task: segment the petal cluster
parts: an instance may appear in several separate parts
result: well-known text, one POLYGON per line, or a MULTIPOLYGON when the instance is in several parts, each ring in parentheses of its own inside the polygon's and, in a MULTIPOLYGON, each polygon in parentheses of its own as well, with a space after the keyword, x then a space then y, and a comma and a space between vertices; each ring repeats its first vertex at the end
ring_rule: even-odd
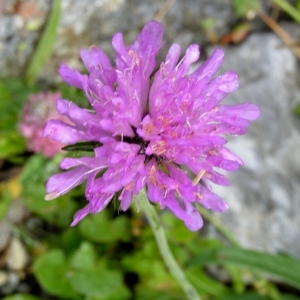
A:
POLYGON ((162 44, 163 28, 159 22, 152 21, 145 26, 132 45, 126 46, 121 33, 117 33, 111 41, 116 53, 114 67, 105 53, 98 46, 82 50, 80 56, 89 74, 85 75, 62 64, 59 70, 62 80, 84 91, 92 110, 84 110, 69 100, 57 99, 57 109, 60 114, 69 118, 69 124, 59 120, 50 120, 43 135, 66 144, 75 144, 79 142, 99 142, 101 146, 94 149, 94 157, 65 158, 60 165, 65 172, 52 176, 48 181, 46 199, 50 200, 62 195, 87 180, 86 191, 87 205, 75 214, 72 225, 76 224, 88 214, 100 212, 117 194, 121 210, 127 210, 134 196, 145 186, 149 200, 163 208, 167 208, 183 221, 190 230, 197 230, 203 226, 202 218, 195 207, 195 203, 218 212, 224 212, 228 207, 212 190, 210 183, 229 185, 228 179, 217 170, 236 171, 243 162, 225 147, 226 141, 222 134, 243 135, 251 121, 259 117, 259 110, 254 104, 226 105, 220 103, 227 95, 238 88, 238 76, 232 72, 215 76, 224 58, 224 52, 219 48, 202 64, 193 72, 189 74, 190 66, 199 59, 200 54, 198 45, 190 45, 180 61, 181 48, 177 43, 170 47, 165 61, 161 63, 159 69, 154 73, 156 56, 162 44))

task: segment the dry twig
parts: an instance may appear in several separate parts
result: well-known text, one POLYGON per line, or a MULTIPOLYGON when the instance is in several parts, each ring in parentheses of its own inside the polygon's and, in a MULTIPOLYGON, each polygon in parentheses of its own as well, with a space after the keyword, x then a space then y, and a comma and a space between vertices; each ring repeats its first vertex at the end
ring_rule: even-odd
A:
POLYGON ((293 51, 296 56, 300 59, 300 46, 297 45, 296 41, 293 40, 288 33, 279 26, 272 18, 263 12, 259 12, 259 15, 262 20, 275 32, 288 47, 293 51))
POLYGON ((175 0, 167 0, 163 6, 161 8, 154 18, 154 20, 159 21, 159 22, 162 21, 162 20, 168 12, 172 6, 174 4, 175 0))

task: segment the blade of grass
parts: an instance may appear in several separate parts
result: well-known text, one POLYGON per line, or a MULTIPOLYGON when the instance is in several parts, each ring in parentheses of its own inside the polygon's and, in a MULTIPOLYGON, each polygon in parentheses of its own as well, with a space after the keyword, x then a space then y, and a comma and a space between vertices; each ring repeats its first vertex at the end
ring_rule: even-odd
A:
POLYGON ((285 0, 273 0, 273 2, 277 4, 280 8, 292 17, 296 22, 300 23, 300 11, 299 11, 285 0))
MULTIPOLYGON (((207 210, 201 206, 197 204, 197 208, 204 219, 211 223, 227 240, 230 244, 236 248, 241 248, 241 246, 237 240, 228 228, 218 219, 214 216, 207 210)), ((270 296, 270 299, 275 300, 280 299, 279 293, 277 290, 276 286, 264 279, 262 275, 256 270, 252 270, 255 282, 260 282, 261 288, 266 290, 268 295, 270 296)), ((245 283, 242 282, 242 272, 239 266, 235 266, 226 264, 223 265, 229 272, 235 288, 236 292, 242 292, 245 287, 245 283), (227 269, 231 267, 231 272, 227 269)))
POLYGON ((38 76, 41 70, 49 58, 52 52, 56 40, 57 30, 59 25, 60 17, 60 6, 61 0, 53 0, 51 11, 49 16, 44 30, 37 45, 36 49, 32 56, 30 61, 25 71, 25 79, 28 84, 33 84, 38 76))
POLYGON ((300 289, 300 261, 294 258, 287 256, 262 253, 257 251, 231 247, 222 246, 220 247, 215 247, 204 251, 198 256, 192 259, 188 263, 188 265, 206 265, 211 263, 224 264, 230 264, 244 268, 245 267, 252 270, 270 274, 279 278, 284 282, 296 288, 300 289))

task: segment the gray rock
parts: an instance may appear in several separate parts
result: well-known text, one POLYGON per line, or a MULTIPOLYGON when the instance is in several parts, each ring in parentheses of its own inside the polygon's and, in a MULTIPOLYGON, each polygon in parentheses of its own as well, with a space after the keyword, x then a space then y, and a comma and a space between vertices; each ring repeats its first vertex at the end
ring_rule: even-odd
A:
POLYGON ((0 221, 0 251, 3 251, 6 247, 9 241, 11 234, 9 223, 5 219, 0 221))
MULTIPOLYGON (((228 98, 229 103, 253 102, 261 108, 261 117, 250 126, 246 135, 231 139, 228 146, 244 160, 245 165, 238 171, 229 175, 232 186, 225 188, 214 187, 216 191, 230 204, 230 209, 219 217, 232 232, 243 246, 272 252, 281 251, 300 257, 300 221, 299 217, 300 209, 300 157, 299 153, 300 145, 300 119, 294 115, 293 110, 296 105, 300 103, 299 69, 296 58, 291 51, 273 33, 253 34, 246 42, 239 46, 225 49, 226 54, 223 66, 224 71, 230 69, 239 73, 240 85, 239 90, 228 98)), ((210 232, 214 232, 211 227, 210 232)))
POLYGON ((0 287, 5 286, 3 285, 7 284, 8 280, 8 276, 7 273, 1 270, 0 271, 0 287))
MULTIPOLYGON (((51 58, 42 71, 42 78, 51 81, 58 79, 57 72, 59 65, 63 62, 74 67, 82 67, 79 57, 79 49, 95 45, 101 45, 105 52, 110 53, 112 59, 113 55, 111 43, 112 36, 117 32, 123 32, 126 42, 131 42, 145 23, 155 18, 165 2, 158 0, 149 1, 135 0, 62 0, 61 5, 61 20, 58 32, 58 36, 53 54, 51 58)), ((4 0, 4 4, 0 4, 0 53, 1 57, 0 66, 0 77, 9 76, 18 76, 23 72, 32 54, 50 10, 51 0, 29 0, 25 1, 9 0, 4 0)), ((184 1, 175 1, 171 8, 161 20, 165 27, 165 46, 161 54, 161 59, 165 54, 168 47, 175 41, 181 44, 184 50, 191 43, 206 45, 208 41, 215 41, 228 32, 237 19, 230 0, 188 0, 184 1)), ((272 0, 264 0, 263 5, 265 9, 269 8, 272 0)))
POLYGON ((20 279, 18 275, 16 273, 12 272, 9 272, 5 275, 7 275, 7 280, 5 284, 6 285, 1 286, 0 292, 4 295, 8 295, 15 291, 19 285, 20 283, 20 279))
MULTIPOLYGON (((148 1, 122 0, 90 0, 86 1, 76 0, 64 0, 62 3, 62 12, 61 23, 55 48, 52 58, 47 64, 43 71, 43 77, 49 77, 58 79, 57 72, 58 67, 62 62, 77 68, 82 68, 79 56, 80 49, 89 47, 92 45, 100 45, 105 52, 109 54, 112 59, 114 57, 114 53, 111 43, 112 36, 117 32, 123 32, 126 43, 132 43, 136 35, 145 24, 156 16, 164 3, 159 0, 148 1)), ((165 28, 165 33, 164 38, 166 42, 160 54, 160 59, 162 59, 166 53, 168 47, 174 42, 179 42, 184 50, 190 43, 204 44, 208 41, 204 28, 204 21, 211 21, 211 29, 212 33, 219 37, 228 32, 229 28, 236 19, 230 0, 206 0, 204 1, 192 0, 186 1, 176 1, 162 20, 165 28)))
POLYGON ((7 250, 6 258, 6 262, 7 266, 10 270, 17 271, 23 270, 28 262, 29 258, 27 251, 24 246, 19 239, 18 239, 14 237, 14 238, 11 239, 10 244, 7 250))
POLYGON ((29 212, 25 205, 23 201, 19 199, 15 199, 11 204, 8 211, 7 216, 8 221, 12 223, 13 224, 20 224, 29 214, 29 212))
POLYGON ((2 0, 0 6, 0 54, 1 58, 0 63, 0 77, 13 76, 19 76, 23 71, 30 58, 41 31, 41 29, 47 17, 50 6, 50 0, 29 0, 20 2, 16 0, 2 0))

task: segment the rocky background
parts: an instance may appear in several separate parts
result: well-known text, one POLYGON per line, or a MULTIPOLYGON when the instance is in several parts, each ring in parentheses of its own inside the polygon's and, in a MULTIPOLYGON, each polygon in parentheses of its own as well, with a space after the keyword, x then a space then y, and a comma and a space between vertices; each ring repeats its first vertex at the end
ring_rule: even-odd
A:
MULTIPOLYGON (((245 163, 239 172, 229 175, 232 187, 217 190, 230 205, 229 211, 218 216, 231 231, 243 246, 273 252, 286 252, 300 258, 300 154, 300 119, 294 113, 295 106, 300 103, 300 89, 299 60, 287 46, 257 17, 249 10, 247 17, 252 20, 247 22, 252 32, 237 44, 224 45, 224 36, 228 35, 236 24, 243 21, 234 11, 230 0, 197 0, 175 1, 171 7, 162 10, 163 1, 119 0, 61 0, 62 13, 58 35, 53 54, 40 75, 40 80, 50 83, 58 80, 57 69, 62 62, 74 67, 82 67, 78 54, 81 48, 99 44, 112 58, 111 36, 118 31, 124 32, 126 40, 131 41, 146 22, 154 18, 160 18, 165 27, 165 43, 161 56, 162 58, 170 44, 176 41, 181 44, 183 50, 191 43, 201 44, 203 58, 217 46, 222 47, 226 53, 223 70, 231 69, 238 73, 240 78, 240 89, 227 100, 232 103, 252 102, 261 107, 261 118, 253 124, 245 136, 230 140, 229 147, 241 156, 245 163)), ((51 4, 51 0, 29 0, 25 1, 9 0, 2 0, 0 6, 0 77, 15 76, 22 75, 29 61, 47 19, 51 4)), ((299 42, 300 26, 290 22, 286 16, 281 16, 288 21, 280 24, 294 40, 299 42)), ((263 1, 263 9, 267 12, 271 12, 271 1, 263 1)), ((209 227, 201 233, 215 234, 214 227, 209 227)), ((17 248, 17 241, 13 247, 17 248)))

